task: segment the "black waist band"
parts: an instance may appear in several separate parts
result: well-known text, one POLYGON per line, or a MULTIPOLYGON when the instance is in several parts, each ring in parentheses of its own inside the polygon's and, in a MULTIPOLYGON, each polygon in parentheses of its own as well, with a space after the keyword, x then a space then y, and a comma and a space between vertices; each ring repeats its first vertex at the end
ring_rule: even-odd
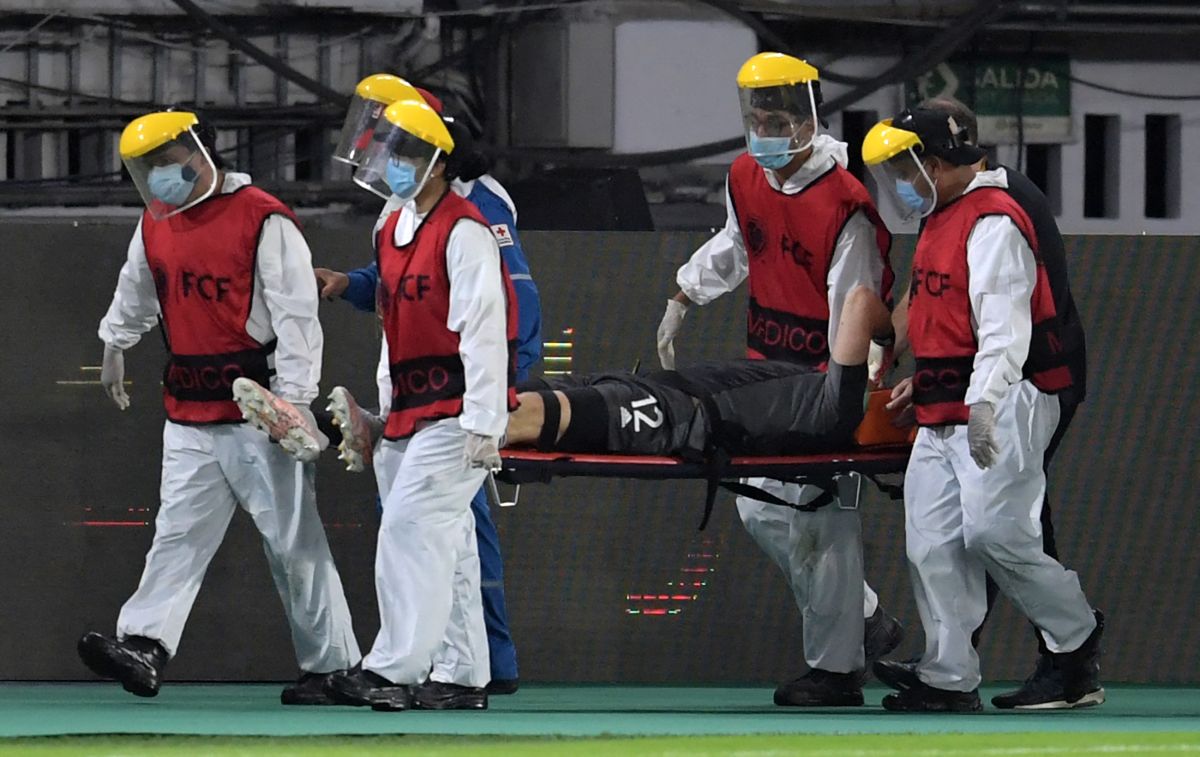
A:
POLYGON ((238 377, 246 377, 264 386, 268 385, 275 372, 269 367, 268 357, 275 349, 277 341, 273 340, 263 347, 235 352, 204 355, 186 355, 172 354, 164 370, 163 383, 168 394, 177 400, 195 402, 215 402, 232 400, 232 384, 238 377))

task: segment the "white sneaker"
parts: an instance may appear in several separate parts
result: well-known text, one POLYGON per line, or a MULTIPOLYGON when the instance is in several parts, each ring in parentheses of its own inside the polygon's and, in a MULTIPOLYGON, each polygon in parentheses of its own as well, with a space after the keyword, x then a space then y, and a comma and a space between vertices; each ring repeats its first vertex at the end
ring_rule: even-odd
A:
POLYGON ((374 445, 383 430, 382 420, 367 413, 358 405, 349 391, 345 387, 337 386, 331 392, 327 409, 333 416, 332 422, 338 427, 342 434, 342 441, 338 446, 340 459, 346 463, 347 470, 353 472, 361 472, 372 463, 374 445))
POLYGON ((314 462, 329 444, 329 438, 317 428, 311 414, 303 412, 293 404, 281 399, 251 379, 240 377, 233 382, 233 395, 246 421, 265 433, 291 455, 302 462, 314 462))

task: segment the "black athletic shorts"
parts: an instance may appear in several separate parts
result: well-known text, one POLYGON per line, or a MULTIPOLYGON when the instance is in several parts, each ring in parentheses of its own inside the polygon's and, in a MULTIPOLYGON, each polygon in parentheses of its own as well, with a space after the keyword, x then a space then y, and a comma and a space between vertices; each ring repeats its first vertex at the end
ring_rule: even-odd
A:
POLYGON ((867 382, 866 366, 841 366, 831 361, 828 373, 814 372, 811 368, 781 361, 735 360, 695 364, 676 372, 662 371, 644 375, 624 374, 567 375, 535 380, 520 388, 527 390, 551 388, 563 392, 571 404, 571 423, 557 447, 565 451, 623 454, 693 455, 703 451, 715 430, 717 444, 730 454, 768 455, 799 454, 848 448, 863 414, 863 400, 867 382), (706 406, 716 409, 717 421, 707 418, 706 406), (579 434, 575 424, 581 424, 593 433, 579 434))
POLYGON ((564 375, 535 380, 521 386, 518 390, 549 389, 563 392, 571 406, 571 423, 556 448, 564 451, 617 454, 698 456, 704 449, 706 429, 698 401, 680 389, 633 374, 564 375), (580 434, 580 424, 587 430, 580 434))
POLYGON ((853 433, 863 418, 867 375, 866 365, 842 366, 830 361, 827 372, 817 372, 805 366, 777 361, 743 360, 732 365, 702 366, 684 369, 685 378, 693 371, 705 371, 721 381, 707 383, 719 416, 715 429, 721 447, 731 454, 754 455, 780 455, 825 452, 852 447, 853 433))

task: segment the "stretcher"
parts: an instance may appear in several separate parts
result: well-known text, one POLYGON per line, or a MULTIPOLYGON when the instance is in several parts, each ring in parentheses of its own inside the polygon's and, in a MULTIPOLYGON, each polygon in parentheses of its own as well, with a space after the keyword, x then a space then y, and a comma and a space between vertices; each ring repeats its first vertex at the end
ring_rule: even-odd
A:
MULTIPOLYGON (((705 459, 685 459, 680 457, 550 452, 519 448, 508 448, 501 451, 502 465, 494 479, 518 486, 530 483, 549 483, 556 478, 572 477, 621 478, 648 480, 703 480, 709 484, 701 530, 707 525, 718 489, 725 489, 739 495, 799 510, 812 511, 836 501, 845 509, 857 508, 864 477, 894 499, 902 498, 901 486, 881 481, 878 476, 904 473, 911 450, 912 432, 895 429, 884 407, 888 392, 873 392, 868 400, 867 413, 855 436, 856 446, 847 450, 814 454, 775 456, 711 456, 705 459), (793 483, 817 486, 823 494, 802 506, 790 503, 743 480, 758 477, 793 483)), ((493 481, 489 479, 490 499, 501 506, 514 506, 517 501, 502 501, 493 481)))

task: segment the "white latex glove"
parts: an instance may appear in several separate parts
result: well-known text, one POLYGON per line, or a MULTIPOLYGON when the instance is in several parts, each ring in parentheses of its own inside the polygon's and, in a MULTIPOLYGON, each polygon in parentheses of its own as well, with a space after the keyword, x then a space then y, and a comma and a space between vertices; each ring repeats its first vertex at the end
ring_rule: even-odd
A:
POLYGON ((130 401, 124 386, 124 372, 123 350, 106 344, 103 352, 101 376, 100 380, 105 392, 122 411, 129 407, 130 401))
POLYGON ((502 465, 497 440, 491 437, 468 432, 464 450, 466 461, 470 468, 483 468, 492 472, 500 470, 502 465))
POLYGON ((995 461, 998 449, 995 439, 995 428, 996 424, 994 407, 989 402, 980 402, 970 406, 968 424, 968 441, 971 457, 981 469, 989 468, 995 461))
POLYGON ((872 383, 877 383, 883 378, 880 374, 881 370, 884 366, 885 356, 885 348, 872 340, 869 344, 869 350, 867 362, 868 374, 868 381, 872 383))
POLYGON ((667 307, 657 332, 657 350, 662 367, 667 370, 675 370, 675 354, 673 342, 681 327, 688 308, 688 306, 672 298, 667 300, 667 307))
POLYGON ((910 428, 916 424, 915 407, 913 403, 913 393, 912 378, 908 377, 901 380, 892 388, 890 400, 884 408, 893 413, 892 425, 898 428, 910 428))

